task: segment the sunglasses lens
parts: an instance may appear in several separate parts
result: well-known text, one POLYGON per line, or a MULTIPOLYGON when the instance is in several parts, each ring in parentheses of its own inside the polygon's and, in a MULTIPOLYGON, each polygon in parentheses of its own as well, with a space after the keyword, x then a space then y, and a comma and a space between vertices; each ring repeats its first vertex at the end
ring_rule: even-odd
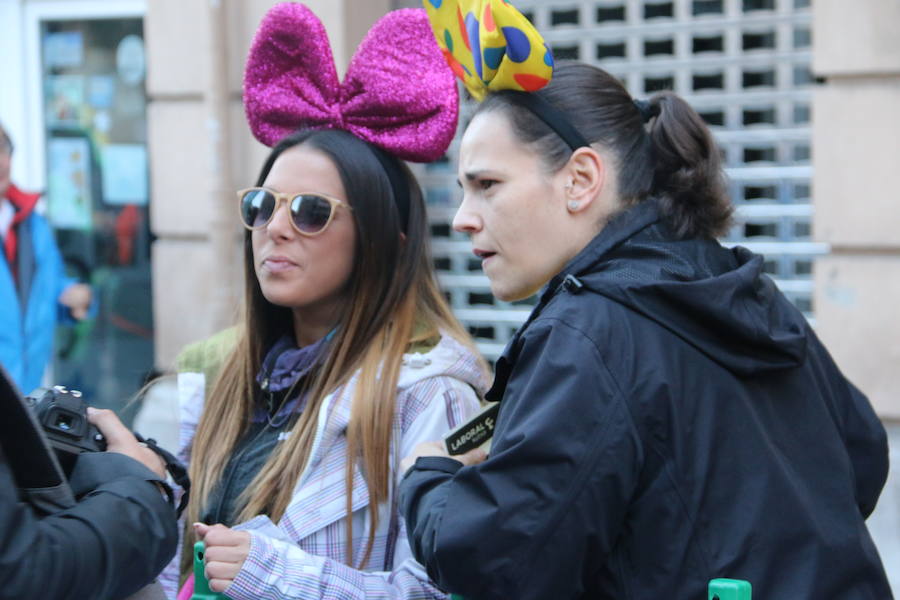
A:
POLYGON ((311 234, 320 232, 328 223, 332 212, 332 204, 326 198, 312 194, 306 194, 297 196, 293 198, 290 205, 291 213, 294 223, 300 231, 311 234))
POLYGON ((276 202, 275 198, 270 192, 260 189, 253 189, 246 192, 241 199, 241 216, 245 225, 252 228, 260 227, 266 224, 270 219, 273 213, 276 202))

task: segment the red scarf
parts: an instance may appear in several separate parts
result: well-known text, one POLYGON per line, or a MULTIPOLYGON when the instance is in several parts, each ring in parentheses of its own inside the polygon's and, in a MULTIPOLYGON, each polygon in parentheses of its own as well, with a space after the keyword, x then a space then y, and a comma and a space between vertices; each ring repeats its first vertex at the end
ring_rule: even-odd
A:
POLYGON ((14 215, 8 232, 4 241, 4 254, 15 279, 17 276, 17 225, 22 222, 31 215, 41 194, 31 194, 24 192, 12 184, 10 184, 6 193, 6 199, 10 201, 16 211, 14 215))

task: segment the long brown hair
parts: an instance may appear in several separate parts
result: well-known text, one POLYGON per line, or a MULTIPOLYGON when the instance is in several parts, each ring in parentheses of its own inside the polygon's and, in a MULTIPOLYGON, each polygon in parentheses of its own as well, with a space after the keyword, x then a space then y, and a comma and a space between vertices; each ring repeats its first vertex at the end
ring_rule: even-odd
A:
MULTIPOLYGON (((390 181, 372 147, 350 134, 336 129, 293 133, 275 146, 263 167, 257 185, 262 185, 279 154, 300 144, 324 153, 336 165, 353 211, 357 237, 353 269, 347 284, 348 306, 341 317, 324 359, 307 386, 307 403, 286 440, 280 443, 239 500, 241 521, 265 512, 275 523, 283 516, 296 484, 310 456, 320 410, 327 395, 342 387, 357 370, 358 376, 348 431, 347 497, 348 563, 352 565, 352 474, 357 461, 364 472, 372 508, 387 500, 391 483, 390 450, 398 375, 403 355, 410 343, 437 336, 441 329, 475 350, 469 335, 455 319, 436 282, 431 265, 425 208, 420 188, 406 165, 389 156, 409 187, 409 222, 402 228, 390 181)), ((194 439, 190 469, 193 491, 188 510, 188 524, 199 519, 239 439, 247 429, 258 393, 255 379, 266 352, 280 336, 294 331, 290 309, 266 301, 254 272, 251 239, 248 231, 244 238, 245 302, 243 322, 236 348, 227 359, 208 396, 194 439)), ((378 511, 372 509, 368 542, 359 566, 364 565, 370 556, 378 523, 378 511)), ((190 548, 193 532, 188 529, 184 548, 190 548)))

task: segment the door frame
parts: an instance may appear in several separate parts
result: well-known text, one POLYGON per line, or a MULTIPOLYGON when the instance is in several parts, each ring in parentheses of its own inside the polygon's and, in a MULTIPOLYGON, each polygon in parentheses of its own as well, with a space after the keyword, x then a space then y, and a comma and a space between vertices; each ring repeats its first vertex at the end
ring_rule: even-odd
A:
POLYGON ((23 180, 30 189, 46 191, 46 142, 44 116, 45 101, 43 87, 40 32, 42 22, 50 20, 81 20, 127 18, 145 18, 147 10, 147 0, 35 0, 24 4, 22 16, 24 57, 24 84, 21 98, 24 107, 25 133, 28 143, 17 143, 18 162, 26 165, 23 180))

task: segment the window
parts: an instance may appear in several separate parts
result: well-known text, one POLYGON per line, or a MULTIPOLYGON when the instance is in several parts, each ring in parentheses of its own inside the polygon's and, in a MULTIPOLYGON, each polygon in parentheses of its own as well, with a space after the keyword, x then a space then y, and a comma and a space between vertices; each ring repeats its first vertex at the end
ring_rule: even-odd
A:
POLYGON ((722 0, 695 0, 692 4, 692 13, 694 16, 698 16, 714 14, 723 14, 723 4, 722 0))
POLYGON ((479 326, 470 326, 467 328, 470 334, 473 337, 477 339, 482 338, 493 339, 495 336, 495 328, 491 326, 486 326, 483 325, 479 326))
POLYGON ((764 107, 766 108, 752 109, 743 109, 743 123, 745 126, 762 124, 774 125, 776 122, 776 111, 774 107, 764 107))
POLYGON ((693 77, 693 90, 696 91, 722 89, 724 88, 724 74, 720 72, 719 73, 705 74, 695 74, 693 77))
POLYGON ((495 303, 495 297, 489 292, 470 292, 468 295, 468 303, 471 305, 488 305, 493 306, 495 303))
POLYGON ((742 37, 742 44, 743 50, 748 51, 762 49, 774 49, 776 46, 776 35, 774 31, 767 31, 769 32, 755 33, 744 33, 742 37))
POLYGON ((777 159, 777 154, 775 146, 767 146, 765 147, 748 147, 744 148, 743 159, 745 163, 762 162, 775 162, 777 159))
POLYGON ((557 60, 578 60, 580 56, 579 46, 575 45, 568 45, 566 46, 553 46, 552 49, 553 57, 557 60))
POLYGON ((793 151, 793 157, 794 161, 799 162, 804 162, 808 163, 810 161, 811 155, 810 145, 806 143, 795 145, 793 151))
POLYGON ((645 40, 644 45, 644 56, 667 55, 674 55, 674 41, 671 39, 664 39, 662 40, 645 40))
POLYGON ((813 77, 809 67, 806 65, 799 65, 794 67, 793 72, 793 83, 796 87, 810 85, 813 81, 813 77))
POLYGON ((673 2, 651 3, 647 2, 644 6, 644 19, 667 18, 671 18, 674 14, 673 2))
POLYGON ((598 43, 596 46, 596 59, 601 60, 612 58, 626 58, 626 46, 625 42, 615 42, 613 43, 598 43))
POLYGON ((744 236, 748 238, 761 237, 773 238, 777 237, 777 225, 774 223, 747 223, 744 227, 744 236))
POLYGON ((716 36, 704 37, 694 37, 692 41, 692 52, 695 54, 710 52, 722 52, 724 48, 724 39, 722 35, 714 35, 716 36))
POLYGON ((671 76, 649 76, 644 78, 644 89, 645 93, 650 93, 658 91, 674 89, 674 78, 671 76))
POLYGON ((744 199, 747 200, 761 200, 760 199, 772 201, 777 200, 777 186, 773 185, 766 185, 760 186, 752 185, 744 186, 744 199))
POLYGON ((795 49, 808 48, 811 46, 811 29, 803 27, 795 29, 793 35, 793 46, 795 49))
POLYGON ((775 0, 743 0, 743 11, 747 12, 763 10, 775 10, 775 0))
POLYGON ((615 6, 598 6, 596 10, 596 19, 597 23, 601 24, 609 22, 625 21, 625 8, 622 4, 615 6))
POLYGON ((579 11, 576 7, 575 9, 571 9, 555 10, 551 11, 551 25, 554 26, 569 24, 578 25, 580 20, 579 15, 579 11))
POLYGON ((746 70, 743 72, 742 79, 742 86, 745 88, 771 86, 775 86, 776 82, 776 74, 775 70, 770 69, 760 71, 746 70))
POLYGON ((710 126, 718 126, 720 127, 725 125, 725 112, 722 110, 702 110, 698 112, 702 119, 710 126))

